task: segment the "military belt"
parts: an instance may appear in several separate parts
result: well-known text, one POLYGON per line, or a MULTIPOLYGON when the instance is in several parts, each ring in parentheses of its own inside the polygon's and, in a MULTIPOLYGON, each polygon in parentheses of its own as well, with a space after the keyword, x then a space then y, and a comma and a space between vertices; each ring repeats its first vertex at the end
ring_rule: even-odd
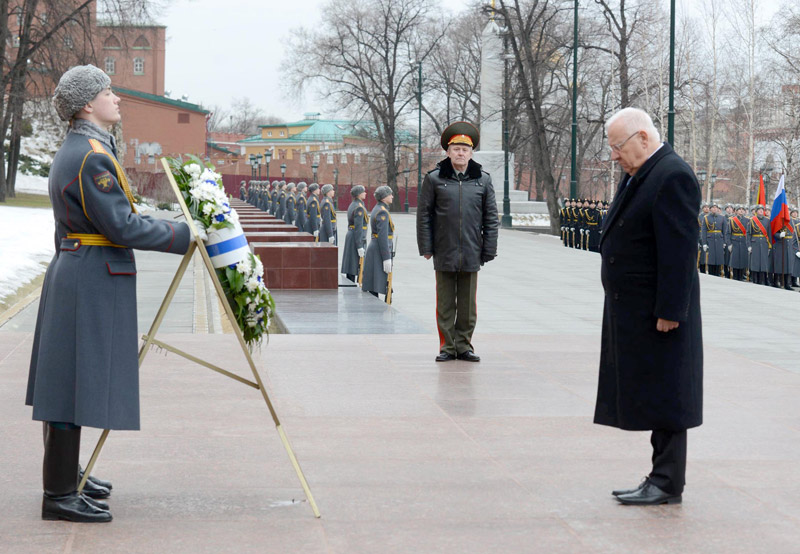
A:
POLYGON ((348 229, 350 230, 354 230, 355 229, 354 225, 348 225, 348 229))
POLYGON ((717 234, 723 232, 719 230, 709 230, 708 233, 711 234, 717 234))
MULTIPOLYGON (((373 239, 377 239, 378 238, 378 234, 376 233, 372 233, 372 235, 371 235, 373 239)), ((388 239, 393 239, 393 235, 388 235, 388 239)))
POLYGON ((70 233, 64 238, 72 240, 80 240, 81 245, 90 246, 106 246, 120 248, 127 248, 124 246, 113 243, 102 234, 90 234, 70 233))

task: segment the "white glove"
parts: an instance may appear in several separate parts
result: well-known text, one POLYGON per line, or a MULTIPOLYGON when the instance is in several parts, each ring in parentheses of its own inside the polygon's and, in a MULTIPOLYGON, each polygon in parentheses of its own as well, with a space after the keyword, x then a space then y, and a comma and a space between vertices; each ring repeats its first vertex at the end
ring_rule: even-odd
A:
POLYGON ((584 233, 584 229, 579 229, 580 234, 583 235, 584 233))
POLYGON ((778 236, 782 239, 785 238, 786 234, 786 232, 785 231, 781 231, 778 236))
POLYGON ((365 249, 363 248, 359 248, 357 249, 358 255, 358 257, 363 258, 365 254, 365 249))
POLYGON ((328 238, 328 242, 331 244, 333 244, 335 240, 335 236, 334 238, 333 236, 328 238))
POLYGON ((390 259, 388 260, 383 261, 383 269, 384 273, 388 274, 392 272, 392 260, 390 259))
POLYGON ((315 230, 313 233, 314 238, 319 236, 319 230, 315 230))
POLYGON ((800 252, 795 252, 796 257, 800 258, 800 252))
POLYGON ((748 252, 751 253, 752 251, 752 247, 750 246, 748 246, 748 252))
POLYGON ((733 246, 734 245, 729 245, 728 247, 728 251, 731 252, 732 252, 733 246))
POLYGON ((201 240, 206 241, 208 240, 208 235, 205 228, 204 224, 198 220, 193 220, 194 224, 197 231, 197 235, 201 240))
POLYGON ((708 251, 708 245, 703 245, 703 249, 704 251, 708 251))
POLYGON ((573 233, 575 230, 575 228, 570 228, 570 229, 573 233))

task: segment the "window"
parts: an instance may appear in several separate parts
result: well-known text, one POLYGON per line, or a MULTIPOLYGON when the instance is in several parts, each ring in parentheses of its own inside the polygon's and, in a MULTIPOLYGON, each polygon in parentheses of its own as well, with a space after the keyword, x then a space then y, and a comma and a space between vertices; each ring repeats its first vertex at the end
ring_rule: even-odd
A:
POLYGON ((304 165, 307 163, 306 160, 306 156, 304 152, 300 154, 300 162, 298 162, 302 165, 304 165))
POLYGON ((279 135, 280 137, 284 137, 285 135, 284 131, 280 131, 279 135))
POLYGON ((105 71, 108 75, 115 75, 115 69, 116 65, 115 62, 115 58, 111 57, 106 57, 104 61, 105 71))
POLYGON ((67 35, 63 37, 63 46, 67 49, 73 49, 74 45, 74 42, 71 36, 67 35))
POLYGON ((339 155, 340 163, 341 164, 347 164, 348 162, 348 155, 345 153, 339 155))
POLYGON ((17 26, 20 27, 22 26, 22 9, 21 7, 17 7, 14 11, 15 11, 16 15, 17 26))
POLYGON ((17 34, 13 39, 13 46, 18 48, 20 45, 20 38, 17 34))
POLYGON ((104 42, 103 47, 105 49, 114 49, 118 50, 121 49, 121 43, 116 37, 112 35, 107 38, 104 42))
POLYGON ((133 59, 133 69, 134 75, 144 75, 144 58, 138 57, 133 59))
POLYGON ((267 134, 268 137, 272 137, 272 131, 268 131, 267 134))
POLYGON ((178 124, 189 124, 190 122, 190 114, 188 113, 179 113, 177 117, 177 120, 178 124))
POLYGON ((142 35, 140 35, 136 40, 133 45, 133 49, 150 49, 150 44, 148 40, 142 35))
POLYGON ((355 164, 359 164, 360 162, 360 153, 355 153, 353 163, 355 164))
POLYGON ((334 164, 334 156, 332 153, 328 153, 326 157, 326 163, 331 165, 334 164))

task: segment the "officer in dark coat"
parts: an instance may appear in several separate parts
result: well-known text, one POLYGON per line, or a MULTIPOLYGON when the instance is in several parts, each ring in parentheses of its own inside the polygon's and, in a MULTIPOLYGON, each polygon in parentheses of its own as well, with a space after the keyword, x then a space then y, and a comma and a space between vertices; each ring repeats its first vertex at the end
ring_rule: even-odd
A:
POLYGON ((701 197, 699 185, 691 169, 666 143, 662 144, 649 116, 641 110, 627 107, 610 118, 606 127, 613 161, 618 161, 624 173, 604 223, 600 247, 602 259, 601 274, 605 295, 597 401, 594 422, 627 430, 652 430, 653 470, 638 488, 612 492, 621 503, 645 505, 680 502, 685 482, 687 430, 702 424, 703 358, 699 281, 696 265, 697 217, 701 197))
POLYGON ((321 198, 319 209, 320 209, 321 223, 319 229, 319 242, 328 242, 332 244, 337 244, 337 224, 336 213, 332 198, 334 195, 334 189, 333 185, 327 184, 321 188, 321 198))
POLYGON ((307 206, 306 191, 307 185, 304 181, 297 184, 296 195, 296 215, 295 219, 292 223, 297 227, 299 231, 304 231, 306 226, 307 206))
POLYGON ((764 205, 757 206, 755 215, 750 219, 748 229, 747 239, 749 258, 750 280, 756 284, 767 285, 767 274, 770 270, 770 255, 771 245, 769 237, 770 235, 770 223, 764 214, 764 205))
POLYGON ((360 270, 360 266, 365 254, 366 236, 369 220, 364 202, 366 195, 365 187, 357 185, 350 190, 352 200, 347 212, 348 229, 345 239, 341 272, 350 280, 355 282, 360 270))
POLYGON ((392 189, 385 185, 377 188, 374 195, 378 202, 370 214, 371 240, 366 251, 364 262, 362 285, 362 290, 370 293, 377 297, 380 293, 386 295, 388 291, 388 277, 392 273, 393 257, 394 225, 389 211, 389 207, 393 200, 392 189))
POLYGON ((119 99, 111 90, 109 77, 99 69, 91 65, 73 67, 61 77, 53 100, 60 119, 69 122, 69 133, 55 157, 49 175, 49 193, 54 211, 56 252, 46 272, 39 307, 29 373, 26 404, 33 407, 33 419, 45 422, 43 519, 60 519, 78 522, 106 522, 112 519, 106 505, 77 494, 81 426, 128 430, 139 430, 138 340, 136 306, 136 267, 132 248, 184 254, 188 249, 190 238, 189 226, 138 215, 127 179, 116 157, 116 144, 108 129, 120 120, 119 99))
POLYGON ((320 218, 319 187, 318 183, 312 183, 308 188, 309 194, 307 206, 307 214, 305 231, 312 234, 318 241, 320 232, 321 216, 320 218))
POLYGON ((473 149, 479 144, 479 131, 469 122, 456 122, 447 127, 441 137, 441 145, 448 156, 426 175, 419 194, 417 216, 417 238, 419 253, 427 259, 433 257, 436 278, 437 320, 440 342, 440 353, 435 359, 442 362, 457 359, 474 362, 480 361, 471 342, 477 319, 477 274, 483 264, 494 259, 496 255, 499 224, 495 195, 490 175, 481 169, 481 165, 472 160, 473 149))

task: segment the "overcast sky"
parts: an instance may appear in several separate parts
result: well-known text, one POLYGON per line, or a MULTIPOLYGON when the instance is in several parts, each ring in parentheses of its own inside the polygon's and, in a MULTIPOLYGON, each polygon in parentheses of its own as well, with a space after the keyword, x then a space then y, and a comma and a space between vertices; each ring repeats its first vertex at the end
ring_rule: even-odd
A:
MULTIPOLYGON (((167 26, 166 63, 166 90, 171 91, 172 98, 189 95, 188 101, 209 107, 218 105, 228 109, 233 98, 248 97, 268 115, 274 115, 289 121, 302 119, 302 114, 309 111, 324 111, 324 107, 313 98, 285 97, 285 92, 276 84, 280 78, 280 66, 284 56, 283 42, 292 29, 319 24, 321 8, 328 0, 173 0, 167 11, 158 18, 158 22, 167 26)), ((450 11, 460 11, 468 5, 469 0, 441 0, 441 4, 450 11)))
MULTIPOLYGON (((283 47, 286 38, 294 28, 317 25, 320 20, 320 9, 328 0, 173 0, 167 10, 157 20, 167 26, 166 65, 166 88, 174 99, 186 94, 190 102, 202 104, 208 108, 218 105, 228 109, 233 98, 248 97, 268 115, 274 115, 288 121, 301 119, 304 112, 317 111, 332 117, 338 114, 325 114, 325 106, 315 98, 296 94, 289 95, 279 86, 280 66, 285 54, 283 47)), ((763 23, 774 11, 781 0, 761 0, 759 14, 763 23)), ((471 0, 439 0, 445 9, 454 12, 464 10, 471 0)), ((696 8, 696 0, 678 0, 679 9, 696 8)))

